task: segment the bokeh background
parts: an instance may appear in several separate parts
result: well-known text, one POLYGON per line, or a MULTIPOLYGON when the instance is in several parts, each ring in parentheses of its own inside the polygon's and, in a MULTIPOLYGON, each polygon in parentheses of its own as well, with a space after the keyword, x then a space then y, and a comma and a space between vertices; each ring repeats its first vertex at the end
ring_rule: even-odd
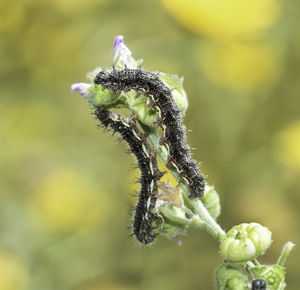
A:
MULTIPOLYGON (((137 189, 134 181, 139 172, 132 169, 133 158, 124 154, 126 146, 98 129, 86 102, 79 95, 70 93, 70 85, 75 82, 85 81, 85 74, 96 66, 110 66, 113 49, 113 37, 121 33, 136 59, 143 58, 145 68, 184 76, 190 105, 185 119, 190 145, 197 148, 194 152, 194 158, 202 162, 202 169, 220 194, 222 204, 221 225, 227 230, 236 223, 256 221, 270 228, 273 233, 273 244, 261 261, 274 264, 284 243, 290 240, 300 245, 299 219, 300 187, 300 72, 299 1, 259 0, 142 0, 121 1, 113 0, 22 0, 8 1, 0 0, 0 147, 0 290, 7 290, 114 290, 141 289, 145 290, 214 289, 213 273, 221 262, 216 241, 205 232, 190 230, 181 247, 161 236, 151 247, 141 248, 128 234, 129 216, 128 211, 133 202, 130 193, 137 189)), ((287 275, 288 289, 299 289, 299 252, 297 246, 287 261, 287 275)))

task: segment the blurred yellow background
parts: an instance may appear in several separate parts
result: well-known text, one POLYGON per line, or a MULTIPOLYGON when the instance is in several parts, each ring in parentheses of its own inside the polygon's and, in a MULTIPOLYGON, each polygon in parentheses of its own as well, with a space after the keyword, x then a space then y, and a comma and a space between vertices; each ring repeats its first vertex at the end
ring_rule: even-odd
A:
MULTIPOLYGON (((85 74, 98 66, 108 66, 111 62, 114 36, 121 34, 136 59, 143 58, 145 68, 185 76, 184 86, 188 94, 190 105, 185 120, 191 147, 196 147, 194 158, 202 162, 202 169, 220 194, 222 206, 221 224, 227 231, 231 226, 244 222, 258 222, 270 228, 273 233, 273 245, 261 260, 264 264, 275 262, 284 243, 290 240, 300 245, 299 219, 300 187, 300 70, 299 1, 259 0, 118 0, 43 0, 4 1, 0 3, 0 145, 0 290, 118 290, 137 289, 150 290, 213 289, 213 273, 221 262, 216 242, 205 232, 191 230, 180 248, 173 242, 160 236, 151 247, 141 248, 129 235, 131 196, 137 174, 131 170, 135 158, 124 155, 126 144, 119 145, 114 138, 97 129, 96 122, 90 113, 85 100, 70 92, 70 84, 85 80, 85 74)), ((297 246, 288 260, 287 289, 299 289, 299 252, 297 246)))

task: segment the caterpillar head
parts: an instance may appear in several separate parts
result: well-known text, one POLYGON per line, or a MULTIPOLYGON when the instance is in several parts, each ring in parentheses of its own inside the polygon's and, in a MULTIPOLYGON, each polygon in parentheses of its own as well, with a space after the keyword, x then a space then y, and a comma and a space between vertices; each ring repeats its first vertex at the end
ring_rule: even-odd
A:
POLYGON ((102 85, 107 83, 110 77, 110 75, 108 71, 103 70, 98 73, 94 79, 94 81, 97 85, 98 84, 102 85))

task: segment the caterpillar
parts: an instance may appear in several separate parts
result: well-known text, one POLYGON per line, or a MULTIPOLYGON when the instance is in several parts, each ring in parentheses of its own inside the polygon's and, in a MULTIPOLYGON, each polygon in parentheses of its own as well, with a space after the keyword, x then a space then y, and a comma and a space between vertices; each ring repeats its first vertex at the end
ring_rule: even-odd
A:
POLYGON ((94 79, 94 82, 101 85, 103 90, 109 88, 115 93, 120 90, 126 92, 132 89, 138 91, 144 91, 151 101, 151 105, 160 113, 157 122, 163 129, 163 136, 160 143, 166 146, 169 152, 169 158, 167 166, 175 168, 179 175, 188 185, 190 192, 190 199, 204 196, 205 177, 200 173, 196 162, 191 159, 189 148, 186 142, 186 137, 185 128, 182 123, 179 109, 172 97, 171 91, 160 79, 156 74, 145 71, 141 69, 130 69, 126 68, 122 70, 102 71, 98 73, 94 79))
POLYGON ((261 279, 255 279, 254 281, 253 279, 252 286, 252 290, 266 290, 267 285, 265 280, 261 279))
POLYGON ((103 107, 99 107, 94 113, 105 128, 110 127, 114 132, 118 132, 124 140, 128 143, 130 151, 135 155, 138 163, 138 166, 141 171, 141 177, 140 181, 141 185, 141 189, 138 195, 139 199, 135 209, 132 228, 133 228, 133 233, 136 237, 138 241, 145 245, 146 245, 154 241, 155 235, 152 225, 155 219, 154 211, 158 193, 157 182, 163 174, 158 169, 155 153, 151 150, 149 145, 146 140, 145 136, 140 132, 136 125, 134 118, 127 118, 115 113, 109 111, 103 107))

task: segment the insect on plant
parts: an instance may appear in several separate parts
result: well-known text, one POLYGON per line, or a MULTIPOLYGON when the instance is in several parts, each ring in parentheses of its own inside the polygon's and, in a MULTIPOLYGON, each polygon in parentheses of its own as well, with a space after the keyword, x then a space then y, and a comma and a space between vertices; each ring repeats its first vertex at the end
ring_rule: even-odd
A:
POLYGON ((286 288, 285 277, 285 262, 294 245, 292 242, 287 242, 284 246, 276 264, 270 265, 264 265, 258 262, 257 258, 265 253, 272 243, 271 233, 269 229, 257 223, 244 223, 234 226, 226 233, 216 221, 220 213, 220 200, 215 188, 207 183, 196 162, 192 160, 189 147, 186 140, 185 128, 182 121, 188 106, 187 96, 183 88, 183 80, 174 75, 170 75, 160 72, 149 72, 141 68, 142 61, 133 59, 131 52, 125 44, 123 36, 117 36, 114 41, 114 50, 112 66, 106 69, 98 68, 88 74, 89 83, 77 83, 72 85, 72 92, 77 91, 88 100, 89 104, 101 126, 119 134, 123 140, 127 143, 131 153, 135 155, 141 174, 140 182, 141 186, 133 218, 132 233, 141 244, 146 246, 152 243, 157 235, 164 235, 180 244, 178 237, 190 227, 204 229, 218 241, 223 262, 215 272, 216 288, 221 289, 245 290, 282 289, 286 288), (160 180, 165 172, 158 167, 158 159, 164 163, 168 171, 174 176, 178 183, 176 187, 160 180), (117 108, 127 110, 130 116, 126 117, 113 111, 117 108))

